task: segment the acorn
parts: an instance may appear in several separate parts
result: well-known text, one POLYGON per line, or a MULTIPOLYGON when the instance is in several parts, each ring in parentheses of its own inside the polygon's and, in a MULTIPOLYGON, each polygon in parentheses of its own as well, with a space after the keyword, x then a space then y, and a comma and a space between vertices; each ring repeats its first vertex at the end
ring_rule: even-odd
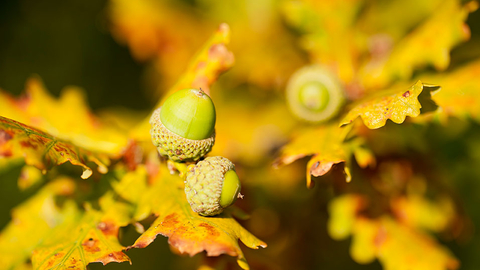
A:
POLYGON ((190 162, 197 161, 208 153, 214 145, 215 139, 215 126, 216 116, 214 104, 210 97, 201 90, 193 89, 184 89, 176 92, 167 98, 162 107, 155 110, 150 119, 151 129, 150 131, 153 142, 161 156, 166 156, 173 161, 178 162, 190 162))
POLYGON ((203 216, 213 216, 221 213, 227 207, 231 205, 239 198, 243 197, 240 193, 241 185, 233 163, 226 158, 218 156, 213 157, 208 157, 194 165, 190 165, 187 171, 185 183, 185 191, 187 199, 193 211, 203 216))
POLYGON ((313 123, 318 123, 326 121, 337 115, 344 102, 344 92, 336 76, 325 67, 318 65, 312 65, 301 68, 292 75, 287 85, 286 92, 288 105, 292 113, 301 120, 313 123))

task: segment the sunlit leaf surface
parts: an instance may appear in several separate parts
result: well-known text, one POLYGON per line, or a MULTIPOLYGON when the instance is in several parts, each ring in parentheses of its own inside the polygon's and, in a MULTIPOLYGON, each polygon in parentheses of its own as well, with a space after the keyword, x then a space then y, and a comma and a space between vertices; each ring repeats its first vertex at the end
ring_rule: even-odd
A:
POLYGON ((429 81, 436 81, 443 89, 431 97, 438 105, 441 109, 438 116, 453 116, 461 118, 468 117, 480 122, 480 83, 478 79, 480 76, 480 61, 475 61, 464 66, 450 73, 427 77, 429 81))
MULTIPOLYGON (((452 248, 468 270, 477 263, 478 187, 478 123, 480 119, 479 85, 480 62, 466 57, 478 56, 477 42, 476 2, 455 0, 289 1, 209 1, 109 0, 94 27, 109 30, 116 41, 130 50, 132 69, 141 72, 140 87, 151 100, 142 111, 124 108, 101 108, 105 113, 94 114, 88 106, 82 89, 67 86, 57 98, 50 94, 37 76, 27 80, 24 95, 17 97, 0 91, 0 199, 12 206, 11 221, 0 219, 6 225, 0 233, 0 269, 82 269, 100 267, 99 263, 129 262, 128 254, 153 252, 157 262, 132 261, 135 268, 164 268, 156 262, 184 269, 183 262, 201 264, 200 269, 227 269, 240 267, 246 269, 353 269, 356 264, 379 262, 373 267, 391 270, 457 270, 461 263, 440 242, 453 241, 452 248), (216 217, 202 217, 192 211, 186 199, 183 180, 157 152, 150 139, 149 111, 159 107, 170 94, 182 88, 201 88, 212 96, 217 109, 216 144, 210 155, 222 155, 235 163, 245 197, 216 217), (307 125, 292 117, 286 106, 284 86, 295 70, 308 65, 321 65, 333 73, 346 97, 345 115, 337 115, 328 123, 307 125), (160 235, 166 236, 173 252, 192 256, 205 253, 192 260, 158 253, 152 242, 160 235), (305 162, 307 186, 313 187, 312 176, 323 176, 316 190, 308 191, 299 183, 305 179, 305 162), (267 246, 260 238, 269 243, 270 248, 256 253, 242 248, 240 242, 253 249, 267 246), (470 38, 470 25, 475 39, 456 50, 450 50, 470 38), (82 178, 88 178, 96 168, 100 172, 86 181, 79 178, 81 167, 84 171, 82 178), (409 115, 411 124, 397 125, 387 122, 403 123, 409 115), (345 246, 350 246, 350 261, 345 246), (422 80, 412 86, 412 80, 422 80)), ((21 7, 21 23, 27 14, 42 31, 44 26, 36 16, 38 7, 33 3, 21 7)), ((2 44, 10 48, 28 27, 20 26, 2 44)), ((20 48, 8 70, 15 70, 30 53, 20 48)), ((64 17, 52 16, 61 29, 69 25, 64 23, 64 17)), ((92 43, 78 43, 87 53, 92 43)), ((40 40, 32 40, 33 47, 43 48, 40 40)), ((92 45, 95 53, 104 53, 103 48, 92 45)), ((83 1, 79 14, 90 6, 83 1)), ((113 96, 117 87, 106 87, 113 96)), ((113 74, 122 83, 122 74, 113 74)), ((83 32, 75 33, 76 37, 84 38, 83 32)))
MULTIPOLYGON (((349 158, 349 148, 342 143, 349 129, 347 128, 339 128, 336 123, 328 125, 319 127, 301 132, 299 136, 294 138, 291 142, 284 147, 280 156, 275 163, 276 166, 289 164, 300 158, 313 155, 307 166, 307 186, 312 188, 313 184, 311 179, 311 175, 316 176, 321 176, 329 172, 333 165, 336 164, 346 162, 349 158)), ((347 181, 350 181, 350 173, 348 167, 345 167, 345 172, 347 176, 347 181)))
POLYGON ((44 239, 50 235, 51 229, 60 224, 75 210, 73 205, 68 204, 61 208, 58 207, 55 202, 56 197, 60 195, 69 195, 73 193, 75 189, 74 182, 67 178, 62 178, 51 182, 43 188, 34 196, 14 209, 12 212, 12 221, 4 228, 0 234, 0 264, 3 269, 20 269, 25 261, 30 258, 32 252, 44 239))
POLYGON ((422 68, 428 65, 432 65, 438 70, 443 70, 447 68, 450 62, 450 50, 457 44, 470 38, 470 31, 468 27, 464 22, 470 12, 474 11, 477 7, 477 2, 470 2, 463 6, 457 0, 448 0, 442 2, 430 17, 422 24, 411 33, 406 36, 395 45, 391 52, 384 57, 378 59, 374 58, 361 69, 363 83, 366 88, 373 88, 377 89, 386 86, 391 82, 399 79, 403 80, 411 78, 412 74, 415 69, 422 68))
POLYGON ((113 201, 111 194, 108 193, 100 199, 101 211, 94 210, 88 204, 85 212, 74 211, 69 215, 65 216, 65 220, 58 226, 52 229, 49 234, 34 251, 32 259, 33 266, 37 269, 85 269, 88 264, 94 262, 100 262, 105 265, 111 262, 130 262, 130 258, 121 251, 125 248, 118 242, 118 231, 120 227, 128 224, 130 211, 130 207, 124 203, 113 201))
POLYGON ((419 115, 422 105, 418 98, 422 91, 429 91, 429 92, 437 90, 440 87, 436 86, 423 84, 423 83, 419 81, 409 89, 400 91, 396 90, 392 94, 392 90, 385 91, 363 101, 358 102, 341 121, 341 126, 351 123, 359 116, 361 117, 364 123, 368 128, 373 129, 379 128, 385 125, 387 120, 389 119, 398 124, 403 123, 405 120, 406 116, 415 117, 419 115))
POLYGON ((15 99, 4 92, 0 92, 0 115, 23 123, 42 130, 58 138, 69 141, 76 145, 89 150, 104 152, 112 156, 119 156, 127 144, 128 138, 122 133, 116 129, 107 125, 92 113, 86 103, 83 91, 77 87, 64 87, 59 100, 50 95, 37 77, 32 77, 27 81, 26 85, 25 95, 15 99))
POLYGON ((23 157, 27 165, 32 165, 44 172, 54 166, 69 162, 74 165, 81 166, 83 170, 82 178, 88 178, 93 174, 92 169, 85 163, 92 162, 97 164, 99 172, 104 173, 108 171, 107 167, 109 163, 108 157, 104 154, 93 153, 69 143, 60 140, 46 133, 13 120, 0 116, 0 158, 8 158, 23 157))

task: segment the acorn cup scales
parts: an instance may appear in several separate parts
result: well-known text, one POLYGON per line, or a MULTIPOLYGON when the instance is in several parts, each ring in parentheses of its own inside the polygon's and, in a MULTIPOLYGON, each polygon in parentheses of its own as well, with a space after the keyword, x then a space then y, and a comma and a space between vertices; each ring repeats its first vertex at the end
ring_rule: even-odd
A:
POLYGON ((189 166, 186 176, 185 185, 185 191, 187 199, 193 211, 203 216, 213 216, 221 213, 227 207, 233 204, 238 197, 243 197, 240 194, 241 185, 232 162, 223 157, 217 156, 213 157, 208 157, 194 165, 189 166))
POLYGON ((214 104, 208 95, 201 90, 191 89, 184 89, 176 92, 167 98, 162 107, 155 110, 150 119, 152 141, 161 155, 166 156, 173 161, 178 162, 189 162, 198 160, 209 152, 213 146, 215 141, 215 125, 216 117, 214 104))

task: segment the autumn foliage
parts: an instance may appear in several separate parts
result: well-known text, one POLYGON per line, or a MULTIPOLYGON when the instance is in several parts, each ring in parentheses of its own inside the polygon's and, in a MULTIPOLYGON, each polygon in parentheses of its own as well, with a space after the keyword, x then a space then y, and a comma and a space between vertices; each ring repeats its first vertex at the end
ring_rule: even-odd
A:
POLYGON ((51 94, 41 79, 42 69, 27 79, 23 95, 15 96, 3 89, 0 93, 0 188, 7 182, 16 184, 18 192, 25 195, 11 210, 8 223, 0 225, 0 269, 101 269, 100 263, 112 269, 158 269, 149 254, 170 262, 169 268, 226 269, 384 269, 412 269, 455 270, 464 265, 471 270, 480 265, 476 253, 480 248, 477 232, 480 219, 477 209, 480 172, 477 165, 480 160, 480 66, 478 40, 472 39, 467 19, 477 15, 478 3, 453 0, 404 1, 198 1, 110 0, 104 9, 109 33, 120 46, 126 46, 132 56, 154 79, 148 96, 154 101, 138 114, 125 110, 92 110, 88 104, 88 90, 71 86, 64 88, 58 98, 51 94), (185 88, 200 88, 212 97, 217 111, 216 140, 210 156, 226 156, 234 162, 243 187, 244 198, 217 216, 203 217, 192 211, 185 197, 183 177, 157 151, 151 140, 149 118, 170 94, 185 88), (315 122, 289 110, 286 88, 294 73, 306 67, 318 67, 339 84, 342 98, 329 120, 315 122), (166 237, 170 251, 151 247, 166 237), (461 61, 462 51, 473 47, 477 48, 461 61), (171 254, 189 255, 193 260, 171 254))

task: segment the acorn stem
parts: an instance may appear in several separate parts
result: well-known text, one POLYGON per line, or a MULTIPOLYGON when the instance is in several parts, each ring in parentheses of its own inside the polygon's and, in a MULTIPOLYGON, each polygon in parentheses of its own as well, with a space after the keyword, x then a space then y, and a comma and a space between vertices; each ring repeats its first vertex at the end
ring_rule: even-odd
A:
POLYGON ((180 177, 185 178, 186 176, 188 164, 176 162, 169 159, 168 161, 167 159, 167 165, 171 174, 173 174, 176 172, 178 172, 180 177))

